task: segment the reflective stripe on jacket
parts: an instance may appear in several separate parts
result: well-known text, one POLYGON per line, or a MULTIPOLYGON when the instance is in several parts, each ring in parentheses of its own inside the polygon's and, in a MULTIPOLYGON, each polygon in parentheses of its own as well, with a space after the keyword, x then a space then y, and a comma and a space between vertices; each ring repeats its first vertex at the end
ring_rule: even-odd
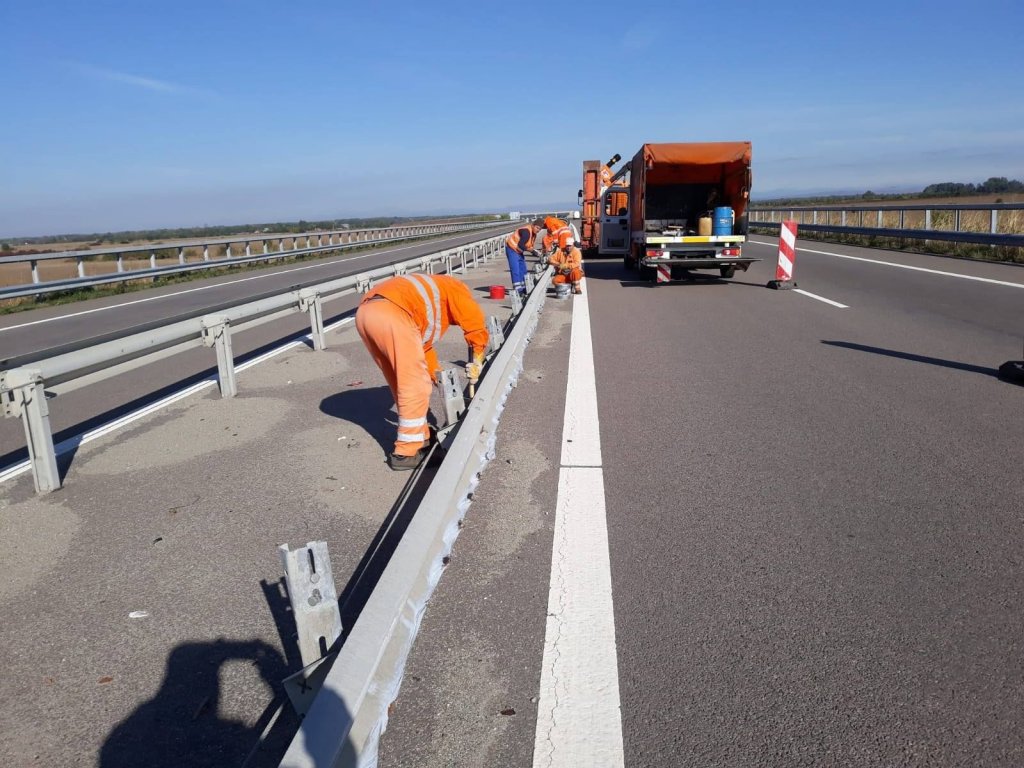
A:
POLYGON ((430 372, 434 374, 439 368, 433 348, 451 325, 458 325, 462 330, 466 341, 473 349, 475 354, 485 352, 489 337, 483 312, 466 285, 457 279, 446 275, 428 275, 416 273, 403 275, 388 279, 374 288, 363 298, 362 303, 377 297, 383 297, 406 311, 413 319, 419 329, 430 372))

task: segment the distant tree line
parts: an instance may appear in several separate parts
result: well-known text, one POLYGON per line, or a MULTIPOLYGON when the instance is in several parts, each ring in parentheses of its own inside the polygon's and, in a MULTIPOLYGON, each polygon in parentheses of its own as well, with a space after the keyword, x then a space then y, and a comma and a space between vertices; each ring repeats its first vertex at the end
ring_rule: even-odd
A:
MULTIPOLYGON (((31 237, 9 238, 13 243, 44 244, 66 242, 85 242, 95 246, 124 243, 140 240, 149 241, 225 237, 237 235, 290 234, 323 230, 380 228, 445 220, 481 221, 493 219, 493 215, 472 214, 463 216, 454 215, 445 217, 412 217, 390 216, 362 218, 343 218, 319 221, 277 222, 270 223, 135 230, 101 233, 77 233, 31 237)), ((0 249, 10 249, 9 243, 2 243, 0 249)))
POLYGON ((776 206, 818 204, 836 204, 853 200, 874 201, 903 200, 923 198, 943 198, 1008 193, 1024 193, 1024 182, 1003 177, 992 177, 980 184, 948 182, 929 185, 919 192, 893 193, 876 193, 868 191, 860 195, 841 195, 783 198, 756 200, 756 204, 776 206))

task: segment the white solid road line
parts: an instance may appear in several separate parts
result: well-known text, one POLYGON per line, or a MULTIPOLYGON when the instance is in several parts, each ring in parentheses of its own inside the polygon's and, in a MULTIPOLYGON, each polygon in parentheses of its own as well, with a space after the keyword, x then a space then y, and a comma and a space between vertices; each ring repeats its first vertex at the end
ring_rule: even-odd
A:
POLYGON ((793 291, 794 292, 842 309, 849 308, 849 306, 832 300, 809 292, 802 289, 795 288, 793 291))
POLYGON ((421 244, 418 243, 381 251, 327 261, 323 261, 298 267, 263 273, 248 277, 180 291, 154 296, 57 316, 6 327, 0 328, 0 333, 36 325, 58 321, 90 314, 148 302, 166 299, 192 293, 275 276, 366 258, 372 255, 381 255, 411 248, 421 244))
MULTIPOLYGON (((798 252, 812 253, 885 266, 955 278, 1022 289, 1024 289, 1024 283, 1019 283, 956 273, 897 263, 854 256, 832 252, 810 249, 798 245, 798 252)), ((757 244, 772 247, 776 247, 775 243, 767 243, 750 239, 747 244, 757 244)))
POLYGON ((556 507, 552 563, 533 762, 534 768, 622 768, 624 761, 611 578, 589 306, 587 288, 574 299, 560 475, 556 507))
MULTIPOLYGON (((88 431, 74 435, 55 445, 55 455, 59 457, 83 445, 113 432, 138 420, 216 384, 216 376, 211 376, 163 398, 88 431)), ((240 373, 307 341, 312 341, 308 334, 273 349, 236 367, 236 373, 240 373)), ((31 465, 28 459, 0 469, 0 483, 20 475, 30 470, 31 465)), ((354 317, 347 317, 324 328, 325 334, 353 321, 354 317)))

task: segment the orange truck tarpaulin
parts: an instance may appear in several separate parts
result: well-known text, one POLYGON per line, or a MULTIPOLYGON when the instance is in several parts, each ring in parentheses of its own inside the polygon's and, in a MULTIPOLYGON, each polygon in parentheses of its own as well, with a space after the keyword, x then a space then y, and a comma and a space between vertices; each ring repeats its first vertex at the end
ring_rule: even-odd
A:
POLYGON ((396 402, 399 424, 394 453, 400 456, 414 456, 424 445, 430 436, 427 421, 432 384, 439 367, 434 347, 451 325, 459 325, 475 356, 483 356, 489 339, 484 314, 467 287, 455 278, 444 275, 408 274, 389 279, 374 288, 363 298, 356 315, 357 331, 385 378, 396 402))
POLYGON ((640 178, 645 179, 644 185, 693 184, 721 184, 725 193, 725 200, 734 208, 736 218, 742 215, 746 207, 747 199, 742 192, 749 191, 752 146, 749 141, 732 142, 644 144, 632 161, 631 174, 635 208, 638 201, 634 196, 643 194, 636 181, 640 178))

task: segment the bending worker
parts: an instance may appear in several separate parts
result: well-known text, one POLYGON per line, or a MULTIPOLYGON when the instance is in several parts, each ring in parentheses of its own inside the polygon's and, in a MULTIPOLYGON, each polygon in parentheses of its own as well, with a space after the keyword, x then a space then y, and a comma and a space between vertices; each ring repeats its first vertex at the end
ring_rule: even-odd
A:
POLYGON ((472 383, 479 379, 488 339, 484 314, 466 286, 455 278, 445 275, 407 274, 388 279, 370 291, 363 299, 356 313, 356 327, 361 338, 386 379, 396 403, 399 421, 397 439, 387 462, 393 470, 415 469, 427 456, 431 437, 427 421, 432 384, 436 380, 439 367, 434 347, 451 325, 461 326, 467 344, 472 347, 472 359, 467 364, 467 376, 472 383))
POLYGON ((542 242, 545 253, 550 253, 555 246, 559 243, 564 235, 575 239, 575 235, 565 220, 551 216, 544 218, 544 226, 546 234, 542 242))
POLYGON ((543 221, 539 219, 520 227, 506 238, 505 248, 513 285, 513 289, 524 297, 526 293, 525 280, 527 269, 525 259, 526 254, 535 255, 534 246, 537 233, 543 228, 543 221))
POLYGON ((560 238, 558 246, 555 252, 549 259, 549 263, 554 269, 555 274, 552 279, 553 284, 559 284, 570 283, 574 294, 582 294, 581 281, 584 275, 582 265, 582 252, 576 247, 571 234, 560 238))

